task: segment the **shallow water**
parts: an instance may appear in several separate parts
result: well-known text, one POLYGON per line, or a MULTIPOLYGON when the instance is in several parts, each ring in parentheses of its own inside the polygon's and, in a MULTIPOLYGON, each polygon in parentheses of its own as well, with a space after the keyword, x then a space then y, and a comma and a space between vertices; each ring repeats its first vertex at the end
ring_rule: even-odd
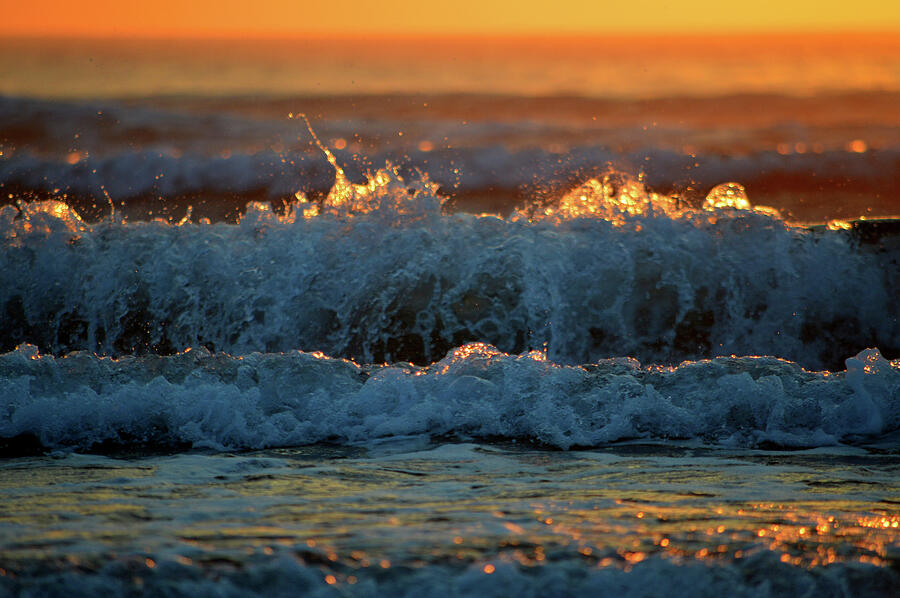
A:
POLYGON ((792 452, 715 449, 693 443, 622 444, 586 451, 557 452, 510 444, 432 443, 416 438, 342 447, 319 446, 240 453, 198 453, 120 458, 73 454, 4 461, 0 467, 0 482, 7 502, 0 524, 2 588, 19 595, 78 590, 183 594, 202 592, 281 594, 299 578, 311 594, 367 595, 372 593, 496 595, 518 586, 529 594, 581 595, 590 591, 626 591, 633 595, 656 595, 665 576, 668 594, 680 595, 699 582, 703 596, 727 590, 734 595, 888 595, 900 588, 897 497, 900 493, 900 456, 894 451, 845 447, 792 452))

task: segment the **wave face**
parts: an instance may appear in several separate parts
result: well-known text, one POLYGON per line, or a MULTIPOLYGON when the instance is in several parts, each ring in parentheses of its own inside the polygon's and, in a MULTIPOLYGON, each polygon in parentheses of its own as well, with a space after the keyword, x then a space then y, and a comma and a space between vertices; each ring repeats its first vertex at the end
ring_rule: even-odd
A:
POLYGON ((846 230, 810 230, 790 226, 770 211, 752 209, 739 185, 716 187, 702 209, 682 209, 677 198, 650 193, 635 181, 613 174, 584 183, 553 205, 533 205, 506 218, 443 214, 432 184, 423 178, 407 183, 391 167, 377 172, 364 186, 350 183, 339 169, 338 183, 321 203, 295 202, 280 216, 266 204, 253 203, 238 224, 127 223, 113 217, 89 226, 65 203, 49 201, 0 208, 0 310, 0 349, 7 351, 26 341, 53 355, 83 349, 107 355, 177 352, 199 346, 236 355, 304 349, 368 363, 391 361, 433 362, 467 341, 487 342, 510 354, 543 349, 554 362, 575 364, 626 354, 646 363, 670 363, 719 355, 777 355, 811 368, 841 369, 844 357, 875 345, 890 355, 900 350, 900 324, 893 304, 900 291, 896 250, 864 248, 846 230))

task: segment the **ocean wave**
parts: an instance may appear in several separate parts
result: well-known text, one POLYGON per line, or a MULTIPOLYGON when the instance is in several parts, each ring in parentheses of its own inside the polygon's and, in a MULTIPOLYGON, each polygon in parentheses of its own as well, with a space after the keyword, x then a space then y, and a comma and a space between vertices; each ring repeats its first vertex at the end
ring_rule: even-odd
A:
POLYGON ((534 203, 506 218, 445 213, 427 177, 407 181, 387 167, 362 184, 351 183, 340 169, 335 188, 318 203, 301 196, 279 216, 266 204, 252 203, 238 225, 163 221, 127 223, 115 216, 89 226, 66 203, 51 201, 0 207, 0 309, 0 351, 28 341, 48 353, 87 350, 109 355, 153 352, 167 354, 198 346, 234 354, 311 349, 368 363, 400 360, 426 364, 469 341, 488 342, 511 354, 539 348, 560 363, 583 363, 612 356, 630 355, 645 362, 664 363, 722 355, 778 355, 811 368, 840 368, 844 357, 874 345, 893 356, 900 348, 900 327, 893 304, 900 288, 896 249, 890 243, 863 247, 849 231, 792 227, 770 210, 752 208, 739 184, 715 187, 701 208, 685 208, 678 197, 650 193, 639 182, 615 173, 589 181, 553 203, 534 203))
POLYGON ((249 354, 237 358, 200 349, 171 356, 104 358, 81 352, 58 358, 40 355, 33 345, 0 355, 0 437, 52 448, 118 450, 171 445, 218 449, 291 446, 322 442, 364 442, 379 438, 418 435, 521 439, 561 448, 598 445, 625 439, 695 439, 730 446, 820 446, 896 432, 900 427, 900 360, 888 362, 873 348, 846 360, 846 373, 811 373, 788 361, 765 357, 725 358, 684 363, 676 367, 642 366, 634 359, 619 358, 578 366, 554 364, 538 351, 511 356, 485 344, 469 344, 451 351, 445 358, 425 368, 410 364, 364 366, 314 353, 249 354))

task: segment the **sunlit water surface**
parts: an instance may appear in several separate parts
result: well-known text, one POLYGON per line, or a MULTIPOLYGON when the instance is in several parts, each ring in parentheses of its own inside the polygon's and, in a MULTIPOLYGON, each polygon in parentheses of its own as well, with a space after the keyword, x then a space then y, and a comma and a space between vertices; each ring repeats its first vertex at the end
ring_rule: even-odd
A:
POLYGON ((363 446, 321 446, 242 453, 198 453, 120 458, 74 454, 2 462, 0 476, 6 504, 0 522, 2 589, 15 592, 48 590, 72 577, 96 577, 116 590, 203 587, 260 591, 277 585, 274 579, 253 588, 253 575, 271 565, 270 575, 288 574, 286 562, 307 573, 310 591, 403 587, 417 574, 436 594, 489 590, 492 574, 520 577, 538 591, 552 570, 560 592, 576 590, 593 572, 613 575, 624 588, 661 567, 671 566, 675 589, 696 574, 723 581, 736 574, 741 590, 762 592, 814 587, 831 596, 833 578, 858 595, 878 595, 898 586, 900 523, 900 455, 880 448, 835 448, 788 452, 712 449, 693 444, 622 444, 590 451, 557 452, 512 444, 443 444, 401 439, 363 446), (58 570, 60 576, 40 577, 47 570, 58 570))

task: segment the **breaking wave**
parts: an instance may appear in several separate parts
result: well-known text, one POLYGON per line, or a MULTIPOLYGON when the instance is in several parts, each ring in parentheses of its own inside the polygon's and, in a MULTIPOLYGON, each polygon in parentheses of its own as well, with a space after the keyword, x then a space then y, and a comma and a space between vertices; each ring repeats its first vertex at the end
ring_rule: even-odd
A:
POLYGON ((263 203, 251 203, 238 224, 154 221, 128 223, 115 210, 103 221, 88 225, 66 202, 41 201, 0 208, 0 304, 5 315, 0 324, 0 396, 5 397, 0 437, 43 447, 85 448, 180 444, 202 447, 265 447, 422 434, 524 439, 567 449, 633 438, 686 438, 736 445, 816 446, 895 432, 899 426, 900 363, 887 361, 874 346, 892 353, 900 346, 900 328, 893 305, 900 283, 891 242, 864 246, 846 222, 813 229, 791 226, 774 209, 752 206, 742 185, 727 182, 714 188, 700 205, 648 190, 641 181, 615 172, 585 181, 554 202, 532 202, 507 217, 445 213, 435 185, 423 174, 406 181, 390 163, 359 184, 351 182, 330 150, 310 131, 336 173, 329 194, 314 201, 299 192, 282 214, 263 203), (800 367, 842 369, 847 373, 812 373, 800 367), (775 355, 788 360, 732 355, 775 355))
POLYGON ((315 353, 251 354, 239 357, 196 350, 172 356, 105 358, 79 352, 60 358, 42 356, 30 345, 0 356, 0 437, 45 447, 101 450, 182 445, 219 449, 291 446, 322 442, 364 442, 379 438, 416 435, 522 439, 561 448, 598 445, 625 439, 696 439, 729 446, 822 446, 900 431, 900 360, 888 362, 873 348, 846 360, 846 373, 810 373, 791 362, 765 357, 725 358, 684 363, 676 367, 643 366, 628 357, 579 366, 554 365, 539 351, 512 356, 485 344, 470 344, 453 350, 443 359, 425 368, 409 364, 365 366, 315 353))
POLYGON ((236 355, 257 351, 317 350, 367 363, 399 360, 427 364, 466 342, 487 342, 510 354, 539 348, 559 363, 584 363, 624 354, 648 363, 668 363, 720 355, 778 355, 811 368, 840 368, 845 357, 873 345, 892 355, 900 349, 900 328, 894 304, 900 288, 895 244, 864 246, 842 223, 814 230, 789 225, 771 210, 752 207, 739 184, 718 185, 699 208, 688 208, 678 197, 652 193, 636 180, 614 173, 588 181, 553 203, 533 203, 506 218, 444 213, 434 185, 423 175, 406 182, 392 166, 379 170, 363 184, 351 183, 335 161, 338 182, 320 202, 301 195, 280 215, 265 203, 251 203, 239 224, 182 221, 124 222, 116 215, 89 226, 66 203, 51 201, 0 207, 0 351, 28 342, 53 355, 83 349, 106 355, 176 352, 199 346, 236 355))

